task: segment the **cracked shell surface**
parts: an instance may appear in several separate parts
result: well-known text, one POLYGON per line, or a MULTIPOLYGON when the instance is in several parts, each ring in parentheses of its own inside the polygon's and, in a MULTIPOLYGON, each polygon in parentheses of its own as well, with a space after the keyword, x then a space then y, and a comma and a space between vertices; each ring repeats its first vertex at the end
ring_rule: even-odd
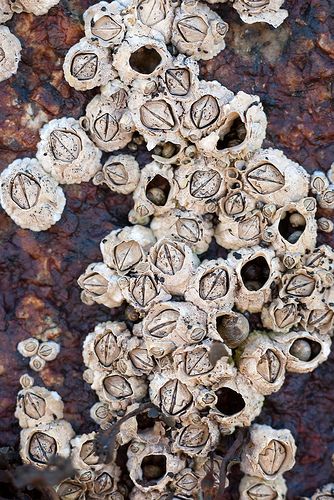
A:
POLYGON ((140 172, 138 162, 130 155, 121 154, 110 157, 104 164, 101 171, 96 174, 93 179, 94 184, 98 185, 103 184, 107 185, 113 192, 119 193, 125 195, 132 193, 136 188, 139 182, 140 176, 140 172))
POLYGON ((274 480, 282 474, 290 469, 294 466, 295 462, 296 445, 290 430, 286 429, 277 430, 265 425, 254 424, 250 430, 250 440, 243 450, 241 460, 241 470, 246 474, 259 477, 268 480, 274 480))
POLYGON ((124 299, 119 286, 119 278, 115 271, 111 270, 108 266, 100 262, 100 263, 91 263, 86 270, 78 279, 78 284, 83 290, 81 294, 81 300, 88 305, 92 305, 93 303, 102 304, 110 308, 118 307, 123 303, 124 299))
POLYGON ((176 9, 172 33, 172 42, 176 47, 178 51, 192 57, 196 60, 210 60, 225 48, 225 39, 228 29, 228 24, 225 22, 213 11, 205 4, 194 0, 182 2, 181 6, 176 9))
POLYGON ((37 16, 46 14, 51 8, 58 4, 60 0, 39 0, 37 3, 36 0, 12 0, 11 8, 13 11, 18 13, 22 12, 26 12, 31 13, 37 16))
POLYGON ((20 453, 23 463, 31 464, 38 468, 46 468, 50 460, 57 456, 67 458, 70 454, 70 441, 74 436, 74 432, 70 424, 64 420, 57 420, 50 423, 42 424, 34 428, 24 429, 21 431, 20 448, 20 453))
POLYGON ((70 48, 65 57, 63 66, 64 76, 69 85, 73 87, 77 90, 84 91, 106 84, 116 76, 114 69, 113 71, 111 54, 107 48, 95 45, 84 37, 79 42, 70 48))
POLYGON ((63 118, 52 120, 44 126, 40 131, 41 140, 38 144, 36 156, 40 162, 44 170, 59 182, 65 184, 79 183, 89 181, 100 168, 101 151, 94 145, 80 126, 78 121, 73 118, 63 118))
POLYGON ((17 396, 17 402, 15 416, 19 421, 20 428, 34 428, 42 424, 46 424, 63 418, 63 411, 64 405, 58 393, 54 391, 51 392, 43 387, 35 386, 20 390, 17 396))
POLYGON ((0 201, 3 208, 16 224, 25 229, 29 229, 33 231, 40 231, 47 230, 59 220, 64 209, 66 201, 63 191, 56 181, 45 172, 40 164, 36 159, 25 158, 21 160, 16 160, 12 163, 1 173, 0 180, 0 201))
POLYGON ((85 32, 86 38, 102 47, 112 47, 121 43, 125 35, 126 29, 123 17, 121 14, 124 7, 117 1, 110 3, 102 1, 88 8, 84 13, 83 17, 85 25, 85 32))
POLYGON ((239 487, 239 500, 283 500, 286 498, 287 488, 286 483, 283 477, 279 476, 273 481, 268 481, 262 478, 254 476, 245 475, 241 480, 239 487))
POLYGON ((250 24, 260 22, 264 22, 269 24, 276 28, 281 25, 288 15, 288 11, 281 8, 285 0, 235 0, 233 3, 233 7, 237 10, 243 22, 250 24))

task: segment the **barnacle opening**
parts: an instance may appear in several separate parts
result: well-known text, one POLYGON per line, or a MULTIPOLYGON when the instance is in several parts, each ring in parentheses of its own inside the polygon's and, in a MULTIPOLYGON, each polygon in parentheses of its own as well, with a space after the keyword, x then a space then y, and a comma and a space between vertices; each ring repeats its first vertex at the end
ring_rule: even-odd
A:
POLYGON ((289 349, 289 353, 293 356, 301 361, 306 362, 312 361, 318 356, 321 351, 321 344, 315 341, 304 337, 305 338, 299 338, 294 341, 289 349))
POLYGON ((137 72, 143 74, 149 74, 153 73, 160 64, 162 60, 161 56, 157 50, 152 47, 144 46, 138 49, 132 53, 129 59, 129 63, 132 69, 137 72))
POLYGON ((148 483, 151 485, 156 484, 166 475, 167 469, 167 460, 165 455, 148 455, 143 458, 141 463, 142 475, 143 479, 143 483, 148 483))
POLYGON ((219 132, 219 139, 216 146, 219 151, 233 147, 238 146, 243 143, 246 137, 247 133, 246 127, 240 117, 237 113, 232 113, 228 119, 226 124, 219 132))
POLYGON ((281 216, 278 228, 279 232, 283 238, 287 241, 292 244, 296 243, 300 239, 305 229, 306 221, 303 215, 296 211, 284 211, 281 216))
POLYGON ((244 286, 250 291, 257 291, 261 289, 265 285, 268 280, 270 273, 270 268, 266 259, 262 256, 259 256, 247 262, 241 269, 241 276, 244 286))
POLYGON ((216 392, 217 400, 216 406, 217 410, 226 416, 231 416, 236 414, 240 412, 244 409, 246 405, 244 400, 241 394, 227 387, 218 389, 216 392))
POLYGON ((141 414, 136 416, 136 423, 137 421, 138 430, 145 431, 143 430, 153 429, 156 423, 157 419, 151 417, 145 412, 141 414))
POLYGON ((162 206, 166 205, 168 198, 170 190, 170 184, 166 178, 158 174, 147 184, 146 191, 146 196, 154 205, 158 206, 162 206))
POLYGON ((168 141, 164 143, 159 143, 153 150, 153 154, 160 157, 168 159, 172 158, 178 154, 181 150, 181 145, 172 143, 173 142, 168 141))

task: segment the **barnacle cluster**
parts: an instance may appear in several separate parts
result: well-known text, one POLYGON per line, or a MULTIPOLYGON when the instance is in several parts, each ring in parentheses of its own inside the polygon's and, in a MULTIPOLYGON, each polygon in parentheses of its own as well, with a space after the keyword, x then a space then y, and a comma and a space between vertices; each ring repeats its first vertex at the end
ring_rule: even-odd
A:
POLYGON ((59 353, 60 349, 59 344, 53 341, 49 341, 39 342, 36 338, 32 337, 22 341, 18 344, 17 348, 20 354, 24 357, 30 358, 29 365, 31 369, 38 372, 42 370, 45 366, 47 362, 55 360, 59 353))

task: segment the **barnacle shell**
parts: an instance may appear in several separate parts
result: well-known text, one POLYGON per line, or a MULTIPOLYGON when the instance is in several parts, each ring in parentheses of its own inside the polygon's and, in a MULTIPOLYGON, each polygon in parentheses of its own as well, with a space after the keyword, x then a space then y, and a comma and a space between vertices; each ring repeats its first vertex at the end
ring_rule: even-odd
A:
POLYGON ((85 497, 86 485, 80 481, 70 479, 66 479, 60 483, 56 488, 57 493, 60 499, 61 500, 84 500, 85 497))
POLYGON ((164 288, 173 295, 183 295, 186 289, 191 276, 194 275, 199 264, 199 259, 193 252, 188 245, 174 240, 166 238, 158 241, 150 250, 149 255, 149 262, 153 271, 163 283, 164 288))
POLYGON ((185 293, 185 298, 205 311, 214 310, 221 312, 229 312, 232 308, 235 297, 235 290, 236 280, 234 270, 224 259, 219 259, 215 260, 205 261, 198 267, 196 274, 191 279, 185 293))
POLYGON ((288 11, 284 9, 280 9, 285 0, 235 0, 233 3, 233 7, 237 10, 242 20, 246 23, 253 24, 251 23, 264 22, 270 24, 276 28, 281 24, 288 15, 288 11))
POLYGON ((46 364, 46 360, 42 359, 40 356, 36 355, 35 355, 31 357, 29 364, 30 368, 37 372, 39 372, 43 370, 45 368, 46 364))
POLYGON ((174 486, 176 495, 182 497, 182 495, 188 497, 191 495, 196 498, 195 495, 199 493, 201 489, 201 478, 200 473, 195 474, 191 468, 184 469, 175 476, 175 480, 173 486, 174 486))
POLYGON ((279 346, 263 332, 253 332, 242 346, 240 356, 238 359, 238 367, 240 371, 262 395, 268 395, 279 390, 284 382, 285 376, 286 356, 279 346))
POLYGON ((17 394, 17 402, 15 416, 19 421, 20 428, 34 428, 42 424, 46 424, 63 418, 63 403, 58 393, 53 391, 52 392, 42 387, 34 386, 32 387, 24 388, 17 394))
POLYGON ((92 305, 94 303, 102 304, 109 308, 118 307, 121 305, 124 299, 119 286, 119 278, 116 273, 103 263, 91 263, 86 270, 78 279, 78 284, 83 290, 81 294, 81 300, 88 305, 92 305))
POLYGON ((149 354, 157 358, 160 358, 170 353, 179 347, 200 342, 206 335, 206 315, 192 304, 185 302, 178 302, 168 301, 170 302, 156 304, 148 312, 143 321, 143 334, 149 354))
POLYGON ((39 342, 36 338, 32 337, 19 342, 20 343, 16 346, 21 355, 25 357, 30 357, 36 354, 38 350, 39 346, 39 342))
POLYGON ((124 228, 112 231, 101 241, 100 248, 105 264, 116 270, 119 275, 126 274, 137 270, 146 259, 146 254, 156 240, 151 229, 138 225, 124 227, 124 228))
POLYGON ((157 373, 156 371, 149 386, 151 401, 161 409, 162 413, 177 420, 188 414, 193 410, 194 400, 193 396, 186 384, 182 382, 172 374, 166 373, 157 373))
POLYGON ((262 323, 265 328, 278 332, 287 333, 291 328, 299 323, 301 316, 298 307, 298 301, 291 297, 291 298, 286 297, 284 300, 278 297, 269 304, 264 306, 262 310, 261 317, 262 323))
POLYGON ((251 476, 245 475, 241 480, 239 487, 239 500, 284 500, 286 497, 287 488, 286 483, 283 476, 279 476, 273 481, 268 481, 264 479, 255 476, 251 476))
POLYGON ((124 195, 132 193, 137 187, 140 177, 139 165, 133 157, 134 156, 121 154, 109 158, 104 164, 102 170, 95 175, 93 179, 94 184, 98 185, 101 184, 105 184, 113 191, 124 195))
POLYGON ((97 402, 91 407, 90 411, 90 415, 93 420, 103 429, 107 429, 110 425, 110 421, 113 419, 112 414, 107 403, 97 402))
POLYGON ((140 32, 148 33, 154 33, 153 29, 158 32, 163 36, 166 43, 170 41, 172 25, 174 17, 175 2, 168 0, 134 0, 132 9, 135 20, 127 18, 127 22, 132 24, 134 21, 140 32))
POLYGON ((316 333, 333 335, 334 313, 332 305, 328 306, 322 302, 321 305, 316 308, 310 310, 306 308, 301 310, 301 319, 300 323, 303 328, 310 333, 316 332, 316 333))
POLYGON ((334 184, 330 184, 327 190, 320 194, 317 198, 318 203, 321 208, 332 210, 334 207, 334 184))
POLYGON ((267 121, 262 105, 258 96, 249 95, 243 92, 238 92, 232 100, 221 108, 221 123, 220 127, 212 132, 197 143, 197 147, 209 156, 213 156, 219 159, 229 158, 242 158, 260 148, 265 138, 267 121))
POLYGON ((160 78, 160 82, 168 93, 171 98, 184 102, 194 99, 194 97, 197 93, 200 83, 198 76, 199 74, 199 68, 198 63, 194 61, 192 57, 187 57, 180 53, 164 70, 164 72, 160 78))
POLYGON ((11 5, 9 0, 0 0, 0 22, 1 24, 7 22, 13 16, 13 12, 11 9, 11 5))
POLYGON ((250 434, 250 442, 244 447, 241 460, 241 470, 246 474, 269 480, 275 480, 278 476, 292 468, 295 463, 295 456, 296 448, 293 436, 288 429, 284 429, 276 430, 266 425, 261 425, 255 424, 251 427, 250 434))
POLYGON ((127 302, 140 312, 145 312, 155 303, 169 300, 171 296, 164 289, 153 272, 147 271, 140 274, 130 277, 127 276, 120 278, 119 283, 122 293, 127 302))
POLYGON ((334 498, 334 483, 330 483, 326 485, 319 489, 312 495, 311 500, 329 500, 333 498, 334 498))
POLYGON ((149 355, 146 343, 142 338, 132 336, 132 337, 128 342, 123 351, 121 358, 117 362, 117 370, 123 374, 130 376, 136 376, 149 375, 153 370, 155 364, 151 356, 149 355))
POLYGON ((111 47, 120 44, 124 38, 126 29, 122 15, 121 16, 123 6, 116 0, 111 3, 104 1, 102 1, 88 8, 85 12, 83 16, 85 24, 85 34, 87 39, 102 47, 111 47))
POLYGON ((224 343, 230 348, 233 349, 237 347, 247 339, 249 332, 249 323, 247 319, 243 314, 232 311, 227 313, 223 313, 215 311, 214 313, 209 315, 209 327, 211 336, 215 338, 221 338, 224 343), (213 331, 216 335, 212 335, 213 331))
POLYGON ((88 90, 105 84, 116 76, 115 72, 112 67, 112 62, 110 53, 108 49, 104 47, 99 47, 86 38, 82 38, 77 44, 73 45, 67 53, 63 64, 64 76, 69 85, 80 91, 88 90))
POLYGON ((172 35, 172 42, 180 52, 192 57, 196 60, 208 60, 212 58, 225 48, 225 43, 224 39, 228 30, 228 25, 213 11, 205 4, 194 0, 182 2, 181 6, 176 9, 172 35))
POLYGON ((261 312, 264 304, 270 301, 272 294, 272 285, 278 282, 280 275, 280 263, 273 250, 259 247, 254 247, 250 249, 242 249, 237 252, 231 252, 227 259, 229 263, 235 270, 237 282, 236 284, 235 303, 237 308, 243 312, 247 310, 252 313, 261 312))
POLYGON ((200 417, 199 414, 194 414, 197 418, 195 422, 191 422, 189 425, 182 427, 172 433, 173 438, 172 451, 176 453, 182 452, 190 456, 201 457, 205 457, 218 446, 220 435, 219 428, 216 422, 206 417, 200 417))
POLYGON ((60 345, 57 343, 53 341, 45 341, 47 342, 43 342, 39 345, 38 352, 38 356, 40 357, 47 362, 55 360, 58 355, 60 351, 60 345))
POLYGON ((307 373, 312 371, 328 358, 330 353, 331 339, 328 335, 320 335, 315 333, 311 334, 306 331, 293 331, 285 334, 279 334, 273 333, 272 336, 273 341, 277 343, 284 353, 286 357, 287 361, 286 367, 288 371, 299 373, 307 373))
POLYGON ((47 13, 51 8, 59 3, 59 0, 39 0, 37 3, 36 0, 11 0, 11 8, 13 11, 18 13, 23 12, 27 12, 31 13, 35 15, 43 15, 47 13))
POLYGON ((166 212, 175 205, 178 191, 178 187, 174 179, 174 175, 172 166, 162 165, 154 161, 144 166, 140 173, 140 180, 133 194, 134 206, 134 211, 139 217, 154 215, 160 215, 166 212))
POLYGON ((87 104, 85 116, 80 119, 80 125, 88 134, 93 142, 103 151, 110 152, 118 150, 123 148, 131 141, 133 129, 132 119, 127 107, 128 91, 121 83, 116 80, 106 85, 102 89, 102 93, 97 95, 87 104))
POLYGON ((78 476, 82 475, 85 471, 91 471, 93 467, 99 463, 99 458, 95 451, 94 442, 96 435, 95 431, 85 435, 77 436, 71 440, 71 458, 73 466, 77 472, 78 476))
POLYGON ((213 235, 213 226, 211 220, 207 217, 196 215, 195 212, 176 209, 174 209, 164 215, 153 217, 151 224, 151 228, 156 238, 160 239, 168 237, 169 238, 177 239, 190 246, 195 253, 200 254, 207 251, 213 235))
POLYGON ((94 467, 94 471, 93 480, 90 489, 89 494, 89 498, 99 500, 102 498, 107 498, 111 500, 124 500, 124 496, 117 491, 118 483, 121 471, 119 467, 113 463, 103 464, 103 465, 94 467))
POLYGON ((70 455, 70 441, 74 436, 74 432, 70 424, 63 420, 57 420, 50 423, 41 424, 37 427, 24 429, 21 431, 20 448, 20 454, 23 462, 32 464, 38 468, 47 468, 49 461, 56 456, 60 456, 66 458, 70 455))
POLYGON ((47 230, 59 220, 63 211, 66 201, 62 190, 58 185, 57 181, 48 175, 42 168, 39 162, 35 159, 26 158, 24 159, 16 160, 11 164, 1 173, 0 180, 0 201, 3 208, 12 219, 21 227, 35 231, 47 230))
MULTIPOLYGON (((255 245, 259 245, 262 240, 264 231, 267 225, 267 223, 261 211, 257 209, 255 209, 239 216, 235 216, 232 218, 221 213, 219 216, 220 221, 215 230, 215 238, 218 244, 225 248, 238 250, 243 248, 254 247, 255 245)), ((243 210, 244 197, 241 191, 232 193, 233 201, 231 200, 232 196, 228 198, 225 203, 234 210, 243 210)))
POLYGON ((78 183, 89 181, 100 168, 101 151, 93 144, 80 126, 78 121, 73 118, 53 119, 40 130, 40 139, 36 156, 42 165, 44 170, 59 182, 65 184, 78 183))

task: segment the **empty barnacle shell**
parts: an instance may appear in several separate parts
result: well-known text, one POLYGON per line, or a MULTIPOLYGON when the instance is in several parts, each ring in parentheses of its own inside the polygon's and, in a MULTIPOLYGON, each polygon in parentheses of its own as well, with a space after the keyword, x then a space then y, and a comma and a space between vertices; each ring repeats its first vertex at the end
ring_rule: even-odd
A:
POLYGON ((47 342, 43 342, 39 345, 38 352, 38 356, 42 358, 44 360, 48 362, 49 361, 53 361, 58 355, 60 351, 60 347, 58 343, 53 341, 45 341, 47 342))
POLYGON ((334 498, 334 483, 330 483, 318 489, 317 490, 312 496, 310 500, 329 500, 334 498))
POLYGON ((78 43, 72 46, 66 54, 63 66, 64 76, 69 85, 80 91, 88 90, 105 84, 116 76, 115 71, 113 70, 110 52, 107 47, 101 47, 96 45, 86 38, 82 38, 78 43))
POLYGON ((110 157, 104 164, 101 171, 96 174, 93 179, 94 184, 98 185, 101 184, 105 184, 113 191, 124 195, 132 193, 137 187, 140 177, 139 165, 135 159, 130 155, 121 154, 110 157))
POLYGON ((195 253, 200 254, 207 251, 213 236, 213 226, 209 217, 198 215, 191 211, 174 209, 169 212, 160 216, 156 216, 152 219, 151 228, 156 238, 161 239, 166 237, 176 239, 188 245, 195 253))
MULTIPOLYGON (((172 441, 173 439, 172 450, 175 453, 182 452, 189 456, 202 457, 206 457, 211 452, 215 450, 218 445, 220 437, 219 427, 216 422, 206 417, 199 417, 201 421, 194 423, 190 423, 189 425, 182 427, 178 430, 172 432, 172 441)), ((191 482, 195 481, 192 477, 191 482)))
POLYGON ((49 423, 63 418, 63 403, 58 393, 53 391, 51 392, 43 387, 34 386, 25 388, 18 392, 15 416, 19 421, 20 428, 34 428, 39 425, 49 423))
POLYGON ((126 28, 122 14, 123 7, 120 2, 114 0, 111 4, 105 1, 103 1, 91 6, 85 11, 83 16, 85 24, 85 35, 90 41, 95 42, 100 46, 105 47, 112 47, 121 43, 125 35, 126 28))
POLYGON ((311 334, 306 331, 293 331, 283 334, 272 333, 272 340, 277 343, 285 354, 287 360, 286 367, 288 371, 299 373, 307 373, 312 371, 327 359, 330 353, 331 339, 328 335, 323 335, 315 333, 311 334))
POLYGON ((0 26, 0 82, 7 79, 17 72, 19 62, 21 58, 21 44, 18 38, 10 32, 10 30, 5 26, 0 26))
POLYGON ((178 51, 192 57, 196 60, 209 60, 221 52, 225 47, 225 39, 228 29, 228 24, 221 19, 218 15, 202 2, 194 1, 184 1, 176 10, 172 33, 172 42, 178 51))
POLYGON ((56 486, 56 491, 60 499, 61 500, 84 500, 85 497, 86 485, 80 481, 71 479, 66 479, 56 486))
POLYGON ((171 453, 169 443, 167 438, 163 437, 150 443, 150 435, 148 434, 145 439, 138 436, 138 440, 133 440, 128 449, 128 456, 127 467, 130 473, 130 477, 139 490, 145 492, 149 492, 158 488, 159 491, 164 492, 173 479, 175 475, 185 467, 185 460, 178 455, 171 453))
POLYGON ((138 225, 124 227, 124 228, 112 231, 101 241, 100 248, 105 264, 114 269, 121 275, 136 271, 146 259, 146 254, 156 241, 153 232, 149 228, 138 225))
POLYGON ((100 160, 102 153, 91 141, 80 126, 78 121, 73 118, 53 119, 40 130, 40 135, 41 139, 38 145, 36 156, 40 162, 44 170, 59 182, 65 184, 78 183, 89 181, 100 168, 100 160))
POLYGON ((174 418, 175 420, 179 420, 182 416, 187 415, 193 410, 193 396, 186 384, 182 382, 172 374, 167 373, 158 373, 156 372, 153 377, 150 384, 150 394, 151 400, 155 405, 159 407, 164 415, 174 418))
POLYGON ((25 158, 16 160, 12 163, 1 173, 0 180, 0 201, 3 208, 12 219, 21 227, 35 231, 47 230, 59 220, 63 212, 66 200, 63 191, 55 179, 46 174, 40 164, 36 159, 25 158))
POLYGON ((109 83, 102 88, 102 93, 95 96, 88 104, 86 108, 85 116, 80 119, 80 126, 87 132, 91 139, 102 151, 111 152, 124 148, 132 139, 132 134, 134 130, 131 116, 127 107, 128 91, 119 81, 115 80, 111 83, 109 83))
POLYGON ((283 429, 277 430, 265 425, 254 424, 250 430, 250 439, 247 445, 243 449, 241 461, 241 470, 246 474, 273 481, 282 474, 292 468, 295 463, 295 456, 296 448, 293 436, 288 429, 283 429))
POLYGON ((118 359, 122 352, 122 349, 129 339, 131 335, 127 329, 125 323, 107 321, 109 322, 96 324, 94 331, 87 335, 84 342, 83 349, 83 357, 85 365, 92 370, 97 371, 109 371, 113 369, 115 361, 118 359))
POLYGON ((220 126, 198 142, 197 147, 206 154, 220 159, 227 158, 243 158, 261 147, 266 133, 267 120, 261 103, 259 97, 242 92, 238 92, 228 103, 224 105, 220 111, 221 115, 220 126))
POLYGON ((174 17, 175 2, 170 0, 135 0, 132 4, 132 8, 135 19, 129 19, 129 15, 127 18, 127 23, 135 23, 141 31, 146 32, 151 34, 153 30, 159 32, 163 37, 166 43, 170 41, 172 25, 174 17))
POLYGON ((250 24, 260 22, 266 22, 276 28, 283 23, 283 22, 288 15, 288 11, 284 9, 280 9, 285 0, 235 0, 232 5, 237 11, 244 22, 250 24))
POLYGON ((119 284, 119 278, 117 274, 105 264, 100 262, 101 263, 94 263, 90 264, 83 274, 78 279, 78 284, 83 290, 81 294, 81 300, 88 305, 92 305, 94 303, 102 304, 109 308, 118 307, 123 303, 124 299, 119 284))
POLYGON ((264 306, 261 315, 263 326, 269 330, 286 333, 294 326, 298 324, 301 318, 301 315, 298 308, 298 299, 290 298, 286 298, 283 300, 277 297, 271 303, 264 306))
POLYGON ((149 256, 149 262, 154 273, 156 273, 159 279, 163 284, 164 288, 173 295, 183 295, 186 289, 191 276, 195 273, 199 263, 198 257, 193 252, 188 245, 171 239, 166 238, 160 240, 150 249, 149 256))
POLYGON ((270 339, 264 332, 252 332, 241 348, 240 356, 238 356, 238 366, 239 370, 252 384, 261 394, 268 395, 279 390, 284 383, 285 375, 286 356, 277 344, 270 339))
MULTIPOLYGON (((215 238, 218 244, 224 248, 238 250, 244 248, 253 247, 260 244, 264 236, 265 231, 267 227, 267 222, 260 210, 254 209, 240 216, 236 216, 232 218, 229 216, 225 216, 221 213, 219 216, 220 221, 215 229, 215 238)), ((229 207, 236 207, 237 211, 243 209, 244 197, 238 193, 234 193, 233 196, 235 196, 239 199, 233 201, 233 205, 229 205, 229 207)))
POLYGON ((209 327, 213 328, 213 329, 226 345, 228 347, 232 349, 236 348, 246 340, 249 334, 249 323, 247 319, 243 314, 232 311, 228 313, 216 313, 209 316, 209 327))
POLYGON ((286 497, 287 488, 286 483, 283 476, 279 476, 274 480, 267 480, 254 476, 245 475, 241 480, 239 487, 239 500, 284 500, 286 497))
POLYGON ((165 142, 163 141, 157 144, 152 151, 152 158, 156 161, 162 164, 166 165, 171 164, 175 165, 182 162, 183 158, 187 157, 185 151, 187 147, 187 142, 179 136, 177 144, 169 141, 165 142))
POLYGON ((265 249, 256 246, 249 249, 242 249, 237 252, 231 252, 228 256, 227 260, 231 266, 235 269, 236 279, 236 285, 235 304, 238 309, 243 312, 247 310, 252 313, 261 312, 264 304, 270 301, 272 296, 273 286, 278 284, 280 276, 280 261, 275 255, 274 251, 270 249, 265 249))
POLYGON ((31 357, 37 353, 39 346, 39 341, 35 338, 31 337, 20 342, 17 346, 17 348, 21 355, 25 357, 31 357))
POLYGON ((13 12, 11 8, 11 4, 10 0, 0 0, 0 23, 2 24, 8 21, 13 16, 13 12))
POLYGON ((218 380, 213 384, 212 389, 216 399, 209 413, 219 425, 220 431, 224 434, 229 434, 233 433, 236 427, 248 427, 254 419, 260 414, 263 404, 264 398, 251 384, 247 378, 240 373, 235 376, 227 379, 218 380))
POLYGON ((107 372, 94 372, 94 379, 92 384, 92 388, 96 393, 102 403, 108 403, 109 407, 112 412, 116 412, 121 410, 125 410, 127 407, 135 402, 139 401, 146 395, 147 389, 147 385, 144 377, 124 376, 116 371, 107 372))
POLYGON ((128 35, 115 53, 113 59, 113 66, 117 71, 122 82, 126 84, 130 84, 137 79, 154 79, 162 73, 164 67, 170 64, 172 60, 171 56, 168 51, 164 42, 158 39, 147 36, 138 36, 128 35))
POLYGON ((59 0, 40 0, 37 2, 34 0, 11 0, 11 8, 15 13, 27 12, 31 13, 35 15, 43 15, 47 13, 50 9, 59 3, 59 0))
POLYGON ((132 305, 136 310, 144 312, 148 310, 153 304, 167 300, 169 300, 171 296, 166 292, 152 271, 148 271, 131 277, 124 277, 120 278, 119 283, 120 288, 124 297, 130 305, 132 305))
POLYGON ((301 166, 287 158, 281 151, 273 149, 267 149, 256 152, 247 163, 246 169, 242 172, 243 184, 244 190, 253 196, 258 200, 268 204, 272 203, 280 206, 284 205, 288 202, 296 202, 303 198, 307 197, 309 188, 309 176, 305 170, 301 166), (294 187, 298 184, 298 190, 294 187))
POLYGON ((38 425, 38 427, 23 429, 20 436, 20 453, 23 463, 31 464, 38 468, 46 468, 53 459, 57 456, 65 458, 69 457, 70 453, 70 441, 74 436, 74 432, 70 424, 64 420, 58 420, 51 422, 38 425))
POLYGON ((185 298, 197 306, 206 311, 211 310, 216 310, 220 312, 230 312, 232 308, 235 298, 235 291, 236 279, 234 269, 230 266, 228 262, 221 258, 216 260, 205 261, 197 268, 197 272, 191 279, 185 293, 185 298))
POLYGON ((144 167, 140 172, 140 179, 133 194, 134 206, 134 211, 138 213, 140 217, 144 208, 146 216, 155 215, 159 215, 166 212, 176 204, 176 199, 178 191, 178 186, 174 179, 174 174, 172 166, 166 165, 162 165, 154 161, 144 166, 144 167))
POLYGON ((169 301, 164 303, 155 304, 148 312, 143 321, 143 334, 149 354, 156 358, 160 358, 170 353, 179 347, 191 344, 196 344, 203 340, 207 333, 206 328, 206 314, 190 303, 169 301))

